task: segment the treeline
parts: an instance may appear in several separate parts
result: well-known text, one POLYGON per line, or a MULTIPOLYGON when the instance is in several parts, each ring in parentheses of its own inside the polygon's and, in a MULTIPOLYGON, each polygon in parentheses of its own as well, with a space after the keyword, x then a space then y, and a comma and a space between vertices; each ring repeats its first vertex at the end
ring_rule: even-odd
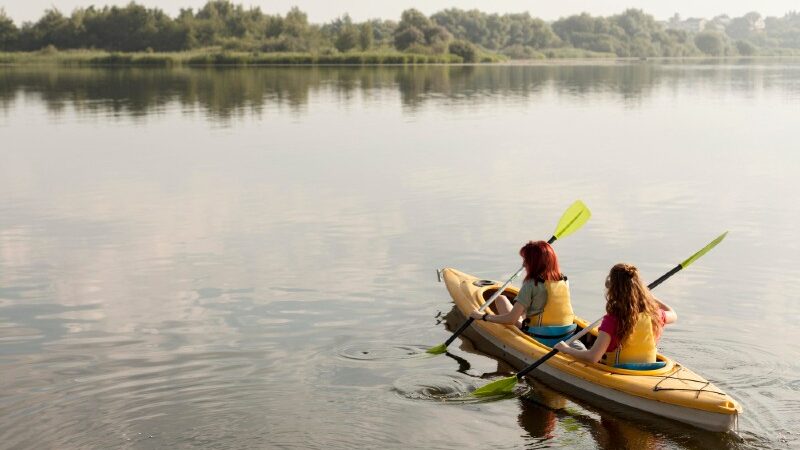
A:
POLYGON ((727 21, 725 25, 706 29, 690 30, 673 28, 638 9, 629 9, 620 14, 607 17, 596 17, 585 13, 571 16, 549 23, 528 14, 489 14, 476 10, 446 9, 429 17, 414 9, 404 11, 399 21, 375 19, 356 23, 347 15, 322 25, 309 23, 307 15, 296 7, 284 15, 264 13, 260 8, 248 8, 223 0, 211 0, 198 10, 182 9, 176 17, 171 17, 158 8, 147 8, 134 2, 124 6, 78 8, 68 16, 56 9, 47 10, 38 21, 18 26, 0 9, 0 51, 34 51, 42 49, 94 49, 118 52, 169 52, 207 48, 258 53, 289 52, 311 53, 324 55, 361 51, 396 51, 429 55, 452 54, 467 62, 478 61, 486 53, 501 54, 514 58, 536 58, 569 55, 575 48, 589 54, 628 57, 754 54, 766 49, 787 48, 800 50, 800 14, 794 13, 764 19, 764 26, 754 26, 752 14, 727 21))

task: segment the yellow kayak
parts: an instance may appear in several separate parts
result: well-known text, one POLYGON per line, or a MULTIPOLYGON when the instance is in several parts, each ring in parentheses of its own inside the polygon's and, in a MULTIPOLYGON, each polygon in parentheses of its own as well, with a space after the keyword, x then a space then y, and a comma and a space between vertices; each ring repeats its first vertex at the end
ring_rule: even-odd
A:
MULTIPOLYGON (((657 359, 666 363, 663 368, 643 371, 614 368, 602 363, 590 363, 559 353, 531 373, 540 378, 567 384, 585 393, 636 409, 712 431, 726 431, 732 429, 742 408, 736 401, 706 379, 677 362, 659 353, 657 359)), ((488 352, 508 362, 519 369, 531 364, 552 350, 515 326, 475 321, 470 328, 489 344, 488 352)), ((451 268, 446 268, 440 272, 458 310, 465 316, 480 306, 501 287, 501 283, 483 280, 451 268)), ((580 331, 590 323, 576 316, 575 323, 580 331)), ((505 295, 511 299, 518 293, 518 289, 510 287, 505 290, 505 295)), ((592 330, 584 339, 589 338, 589 343, 597 334, 597 330, 592 330)), ((491 307, 485 311, 494 315, 491 307)))

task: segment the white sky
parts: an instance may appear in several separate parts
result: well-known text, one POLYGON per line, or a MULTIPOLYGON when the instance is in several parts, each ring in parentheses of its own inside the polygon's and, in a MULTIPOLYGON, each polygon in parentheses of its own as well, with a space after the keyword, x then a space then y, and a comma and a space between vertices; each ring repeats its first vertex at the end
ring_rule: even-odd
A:
MULTIPOLYGON (((477 9, 487 12, 529 12, 534 16, 549 20, 586 11, 593 15, 611 15, 630 7, 640 8, 659 19, 665 19, 677 12, 683 17, 703 17, 708 18, 724 13, 736 17, 754 10, 765 16, 781 16, 789 10, 800 10, 800 1, 796 0, 640 0, 490 0, 335 0, 234 0, 234 3, 249 6, 259 6, 263 11, 271 13, 284 13, 293 6, 298 6, 309 15, 311 22, 318 23, 326 22, 346 12, 358 21, 370 18, 398 19, 404 9, 414 7, 428 14, 450 7, 465 9, 477 9)), ((0 8, 4 8, 9 16, 18 23, 38 19, 46 8, 55 7, 67 14, 77 7, 93 5, 126 5, 130 0, 0 0, 0 8)), ((139 0, 136 2, 151 7, 159 7, 174 16, 181 7, 201 7, 207 0, 139 0)))

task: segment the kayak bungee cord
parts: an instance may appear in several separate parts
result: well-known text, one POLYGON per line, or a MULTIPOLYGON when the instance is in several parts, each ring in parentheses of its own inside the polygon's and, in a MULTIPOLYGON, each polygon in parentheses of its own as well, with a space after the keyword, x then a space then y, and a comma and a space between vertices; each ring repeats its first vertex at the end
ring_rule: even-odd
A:
POLYGON ((697 393, 696 398, 699 397, 700 393, 712 393, 722 395, 726 395, 725 393, 716 391, 706 390, 705 388, 712 384, 712 382, 708 380, 699 380, 688 378, 682 378, 675 375, 685 369, 683 367, 679 367, 676 371, 668 375, 653 375, 663 378, 657 383, 656 383, 652 390, 655 392, 660 391, 684 391, 695 392, 697 393), (658 385, 669 379, 670 380, 675 380, 685 382, 692 382, 704 385, 700 389, 682 388, 663 388, 658 385))

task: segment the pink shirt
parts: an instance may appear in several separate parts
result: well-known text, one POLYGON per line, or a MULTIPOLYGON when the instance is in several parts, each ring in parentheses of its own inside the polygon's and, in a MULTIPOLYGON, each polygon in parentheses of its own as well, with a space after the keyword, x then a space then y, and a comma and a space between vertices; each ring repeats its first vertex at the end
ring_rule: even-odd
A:
MULTIPOLYGON (((617 334, 618 321, 617 317, 606 313, 599 328, 599 331, 603 331, 611 337, 611 340, 606 352, 615 351, 619 344, 617 334)), ((666 316, 665 312, 662 308, 660 311, 660 318, 662 329, 666 321, 666 316)), ((660 337, 660 333, 655 338, 657 342, 660 337)))

